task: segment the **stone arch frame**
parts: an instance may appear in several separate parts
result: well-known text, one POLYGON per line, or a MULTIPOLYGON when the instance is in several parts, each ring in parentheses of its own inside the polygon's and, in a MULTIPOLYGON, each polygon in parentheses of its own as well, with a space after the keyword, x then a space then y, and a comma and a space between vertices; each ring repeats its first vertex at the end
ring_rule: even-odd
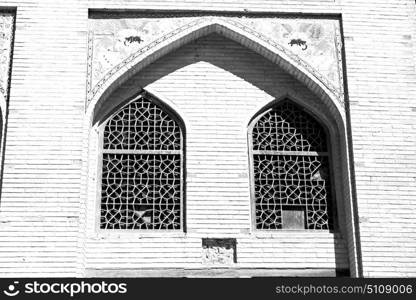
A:
MULTIPOLYGON (((3 183, 4 163, 8 121, 8 110, 11 86, 13 59, 15 39, 16 21, 16 8, 10 7, 0 7, 0 13, 5 13, 12 18, 11 23, 10 32, 7 27, 0 28, 0 34, 2 34, 9 38, 9 43, 6 44, 6 50, 0 58, 0 64, 6 64, 8 70, 4 81, 5 85, 3 87, 0 83, 0 201, 1 197, 3 183), (1 59, 6 57, 6 60, 1 59)), ((0 78, 2 75, 0 73, 0 78)))
MULTIPOLYGON (((335 175, 335 181, 344 187, 337 191, 336 199, 342 199, 345 219, 338 222, 347 224, 345 239, 347 243, 351 276, 359 276, 360 262, 355 231, 357 230, 353 207, 349 152, 349 148, 346 128, 347 124, 344 103, 344 94, 335 88, 317 71, 307 63, 288 50, 259 33, 235 21, 217 17, 204 17, 179 28, 151 43, 129 57, 109 71, 97 84, 92 90, 88 81, 88 89, 86 107, 87 123, 85 128, 88 133, 95 123, 95 117, 103 105, 113 92, 132 77, 146 67, 160 58, 197 39, 212 33, 216 33, 234 41, 262 56, 285 71, 307 87, 313 93, 318 97, 320 103, 307 103, 297 99, 288 94, 274 100, 265 107, 287 98, 307 110, 328 128, 332 143, 331 147, 336 144, 336 155, 332 156, 333 163, 332 168, 342 171, 335 175)), ((249 117, 246 124, 250 123, 252 116, 261 111, 263 107, 258 107, 249 117)), ((161 95, 156 96, 175 108, 173 103, 161 95)), ((186 126, 186 116, 177 110, 178 115, 182 117, 186 126)), ((337 210, 342 206, 337 205, 337 210)))

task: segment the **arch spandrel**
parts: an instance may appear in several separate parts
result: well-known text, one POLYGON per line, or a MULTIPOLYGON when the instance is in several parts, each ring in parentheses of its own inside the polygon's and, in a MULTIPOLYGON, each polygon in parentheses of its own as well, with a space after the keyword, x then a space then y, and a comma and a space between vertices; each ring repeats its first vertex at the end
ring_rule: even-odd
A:
POLYGON ((212 33, 216 33, 236 42, 261 55, 287 72, 304 84, 311 90, 318 95, 320 99, 336 109, 344 119, 344 94, 338 89, 317 70, 294 53, 266 36, 247 26, 234 20, 220 17, 204 17, 199 18, 176 29, 147 44, 115 66, 98 81, 94 87, 91 86, 91 80, 89 80, 89 88, 87 106, 87 110, 100 105, 112 92, 138 72, 156 60, 190 42, 212 33))

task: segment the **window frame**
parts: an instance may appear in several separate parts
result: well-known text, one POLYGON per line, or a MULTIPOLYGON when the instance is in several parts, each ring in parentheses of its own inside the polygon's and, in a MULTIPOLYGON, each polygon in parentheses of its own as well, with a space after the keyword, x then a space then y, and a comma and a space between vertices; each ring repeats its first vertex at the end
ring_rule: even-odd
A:
MULTIPOLYGON (((292 100, 291 98, 286 97, 278 100, 276 99, 261 109, 251 118, 247 129, 248 145, 248 154, 250 189, 250 211, 251 231, 257 234, 264 235, 272 235, 277 234, 280 232, 310 232, 316 234, 323 233, 338 233, 339 231, 337 194, 336 188, 337 182, 335 181, 333 155, 333 146, 331 143, 331 136, 328 129, 313 112, 297 102, 292 100), (290 103, 295 105, 299 109, 303 111, 311 117, 320 125, 325 134, 327 149, 326 155, 323 157, 326 157, 328 161, 328 170, 330 183, 331 203, 327 212, 332 214, 332 228, 326 229, 310 229, 306 228, 302 229, 290 229, 286 228, 276 229, 258 229, 256 225, 256 198, 255 191, 254 158, 255 152, 253 148, 253 129, 257 123, 263 116, 277 107, 286 103, 290 103)), ((295 151, 293 154, 283 153, 286 151, 282 151, 281 155, 297 155, 295 151)), ((318 157, 320 152, 316 152, 318 157)))
MULTIPOLYGON (((97 157, 96 196, 95 214, 96 218, 95 224, 96 228, 96 232, 106 236, 114 234, 121 235, 125 233, 133 233, 139 235, 164 235, 183 236, 186 232, 186 159, 185 155, 186 151, 186 129, 184 121, 176 111, 155 96, 142 89, 140 92, 116 105, 112 110, 103 117, 103 121, 97 126, 97 157), (107 123, 119 112, 127 106, 142 98, 148 100, 158 107, 172 119, 180 129, 180 150, 176 153, 172 153, 180 156, 180 227, 177 229, 149 229, 119 228, 113 229, 107 228, 101 228, 101 214, 102 192, 103 159, 106 152, 104 148, 104 134, 107 123)), ((161 154, 170 154, 171 150, 162 151, 154 150, 155 153, 151 153, 151 155, 157 155, 159 151, 161 154)), ((144 152, 147 150, 131 150, 131 154, 146 154, 138 152, 144 152)), ((113 153, 117 153, 116 149, 113 153)))

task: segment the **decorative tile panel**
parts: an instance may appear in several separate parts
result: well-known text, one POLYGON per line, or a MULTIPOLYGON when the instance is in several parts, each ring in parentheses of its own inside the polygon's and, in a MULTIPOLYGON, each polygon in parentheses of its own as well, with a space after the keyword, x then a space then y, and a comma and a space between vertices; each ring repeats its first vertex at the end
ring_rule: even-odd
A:
POLYGON ((110 16, 90 19, 89 28, 89 52, 88 95, 89 101, 94 94, 97 86, 101 86, 113 71, 122 67, 123 62, 140 52, 144 52, 180 32, 180 28, 186 29, 213 18, 232 25, 246 32, 253 34, 273 47, 277 45, 279 49, 304 66, 313 74, 330 90, 336 95, 341 103, 343 102, 342 47, 339 24, 339 20, 329 19, 310 19, 266 17, 221 17, 199 16, 144 15, 136 17, 118 18, 110 16))
POLYGON ((210 265, 231 265, 237 262, 236 245, 236 239, 230 238, 225 239, 203 238, 202 241, 203 252, 202 255, 202 263, 210 265))

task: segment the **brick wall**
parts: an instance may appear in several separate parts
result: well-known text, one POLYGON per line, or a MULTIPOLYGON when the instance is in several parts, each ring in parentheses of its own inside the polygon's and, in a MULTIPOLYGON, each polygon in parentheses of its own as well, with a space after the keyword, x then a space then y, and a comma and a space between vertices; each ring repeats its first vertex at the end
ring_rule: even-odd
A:
POLYGON ((2 5, 17 6, 13 72, 10 95, 1 204, 0 242, 1 246, 0 270, 1 276, 70 276, 76 274, 78 228, 80 193, 80 174, 82 143, 80 139, 84 107, 86 63, 86 33, 87 11, 80 1, 2 1, 2 5))
MULTIPOLYGON (((349 93, 351 108, 351 119, 354 147, 358 205, 360 221, 364 276, 415 276, 416 269, 415 246, 415 224, 414 220, 416 193, 416 162, 413 155, 416 149, 415 87, 414 57, 413 53, 415 36, 413 24, 414 20, 413 1, 371 1, 359 9, 343 10, 344 27, 349 93)), ((349 6, 362 4, 358 1, 348 1, 349 6)))
POLYGON ((85 109, 88 8, 129 9, 179 9, 297 13, 321 13, 342 14, 351 122, 356 190, 356 196, 360 225, 361 252, 364 276, 416 276, 416 239, 414 217, 416 210, 416 130, 414 21, 416 17, 413 0, 331 1, 245 1, 243 7, 240 1, 112 1, 108 0, 86 1, 25 1, 3 0, 1 7, 17 7, 13 70, 11 84, 0 213, 0 276, 72 276, 97 275, 100 268, 107 268, 108 275, 115 264, 126 270, 125 275, 139 267, 197 268, 201 237, 221 235, 236 237, 239 242, 239 262, 242 268, 329 268, 346 265, 345 242, 327 233, 301 233, 295 237, 283 232, 264 237, 249 235, 249 188, 247 175, 248 165, 244 121, 279 93, 291 91, 304 100, 314 97, 297 82, 246 49, 215 35, 207 37, 168 55, 134 77, 127 86, 146 86, 163 95, 180 108, 188 122, 187 150, 188 182, 188 227, 194 229, 186 235, 154 237, 139 235, 104 235, 95 231, 94 224, 96 220, 95 192, 85 188, 92 179, 90 164, 97 156, 93 132, 86 138, 88 120, 85 109), (196 51, 215 64, 193 61, 196 51), (236 65, 229 58, 237 55, 241 58, 236 65), (215 114, 220 107, 223 114, 215 114), (215 56, 220 51, 225 56, 215 56))

